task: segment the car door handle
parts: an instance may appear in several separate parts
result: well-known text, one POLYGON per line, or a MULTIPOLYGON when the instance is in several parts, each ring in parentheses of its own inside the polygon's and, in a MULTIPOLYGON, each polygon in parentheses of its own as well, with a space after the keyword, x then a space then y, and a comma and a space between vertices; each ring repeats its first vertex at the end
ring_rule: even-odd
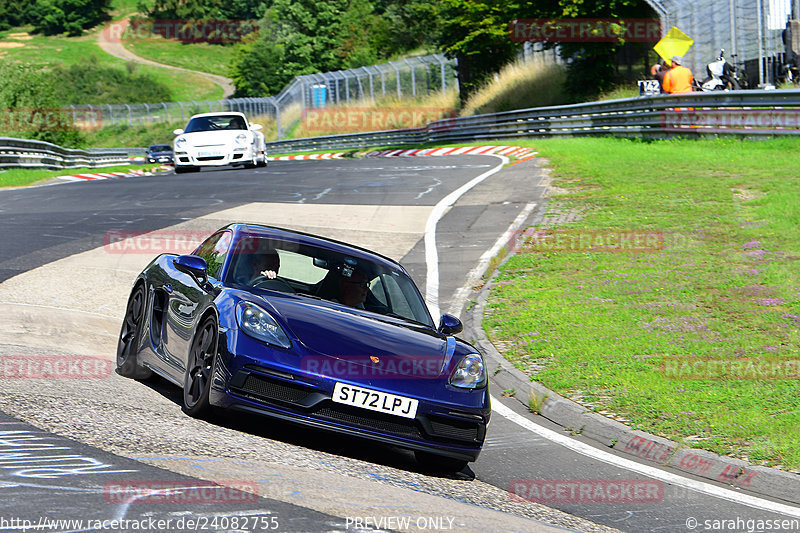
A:
POLYGON ((173 292, 173 288, 171 284, 166 284, 163 286, 164 290, 168 293, 172 293, 173 292))

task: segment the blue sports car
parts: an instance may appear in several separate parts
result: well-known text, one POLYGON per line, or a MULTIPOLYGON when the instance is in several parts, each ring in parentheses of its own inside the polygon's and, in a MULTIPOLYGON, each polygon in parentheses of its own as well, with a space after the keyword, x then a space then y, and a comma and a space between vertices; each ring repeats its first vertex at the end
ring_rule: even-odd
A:
POLYGON ((258 225, 233 224, 216 231, 190 255, 163 254, 155 258, 136 279, 126 309, 118 345, 117 372, 124 376, 143 380, 154 373, 183 388, 184 411, 191 416, 204 416, 213 408, 229 408, 373 440, 413 450, 419 462, 431 468, 459 471, 479 457, 490 416, 487 368, 482 356, 473 346, 453 336, 463 329, 457 317, 443 315, 437 328, 418 289, 400 263, 370 251, 344 243, 294 231, 258 225))

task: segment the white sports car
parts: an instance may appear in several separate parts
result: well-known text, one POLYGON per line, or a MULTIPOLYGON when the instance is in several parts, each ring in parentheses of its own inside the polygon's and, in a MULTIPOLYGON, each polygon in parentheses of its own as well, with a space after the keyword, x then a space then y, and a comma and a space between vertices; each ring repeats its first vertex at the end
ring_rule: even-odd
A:
POLYGON ((197 170, 203 166, 243 165, 248 168, 267 165, 266 147, 261 125, 249 123, 245 115, 238 112, 220 112, 199 114, 192 116, 185 129, 176 129, 173 133, 177 136, 174 141, 174 158, 175 172, 179 173, 197 170))

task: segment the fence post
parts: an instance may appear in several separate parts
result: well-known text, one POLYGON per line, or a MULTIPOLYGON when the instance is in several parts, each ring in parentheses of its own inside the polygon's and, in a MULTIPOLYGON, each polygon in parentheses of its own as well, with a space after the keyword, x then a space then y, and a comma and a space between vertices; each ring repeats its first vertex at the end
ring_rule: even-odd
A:
POLYGON ((415 73, 415 69, 411 64, 407 58, 404 58, 405 63, 410 67, 411 71, 412 96, 416 97, 416 88, 415 73))
POLYGON ((395 69, 396 73, 396 81, 397 95, 398 99, 402 99, 401 85, 400 78, 400 73, 399 68, 394 64, 395 63, 390 61, 389 64, 395 69))

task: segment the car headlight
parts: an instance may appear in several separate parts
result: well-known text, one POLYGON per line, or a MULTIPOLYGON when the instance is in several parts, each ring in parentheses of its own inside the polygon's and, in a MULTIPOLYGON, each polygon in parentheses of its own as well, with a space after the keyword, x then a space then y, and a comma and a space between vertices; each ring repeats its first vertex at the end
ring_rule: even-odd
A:
POLYGON ((179 137, 179 138, 175 140, 175 147, 179 149, 180 149, 184 148, 187 143, 187 139, 184 137, 179 137))
POLYGON ((236 310, 237 323, 244 332, 249 335, 268 344, 289 349, 291 346, 291 342, 282 328, 269 313, 254 304, 247 302, 240 302, 236 310))
POLYGON ((238 135, 235 138, 236 143, 242 145, 244 145, 248 143, 248 138, 246 134, 243 133, 238 135))
POLYGON ((461 361, 452 374, 449 380, 449 384, 456 387, 472 389, 482 388, 487 385, 488 377, 486 371, 486 367, 482 357, 479 353, 466 355, 461 361))

